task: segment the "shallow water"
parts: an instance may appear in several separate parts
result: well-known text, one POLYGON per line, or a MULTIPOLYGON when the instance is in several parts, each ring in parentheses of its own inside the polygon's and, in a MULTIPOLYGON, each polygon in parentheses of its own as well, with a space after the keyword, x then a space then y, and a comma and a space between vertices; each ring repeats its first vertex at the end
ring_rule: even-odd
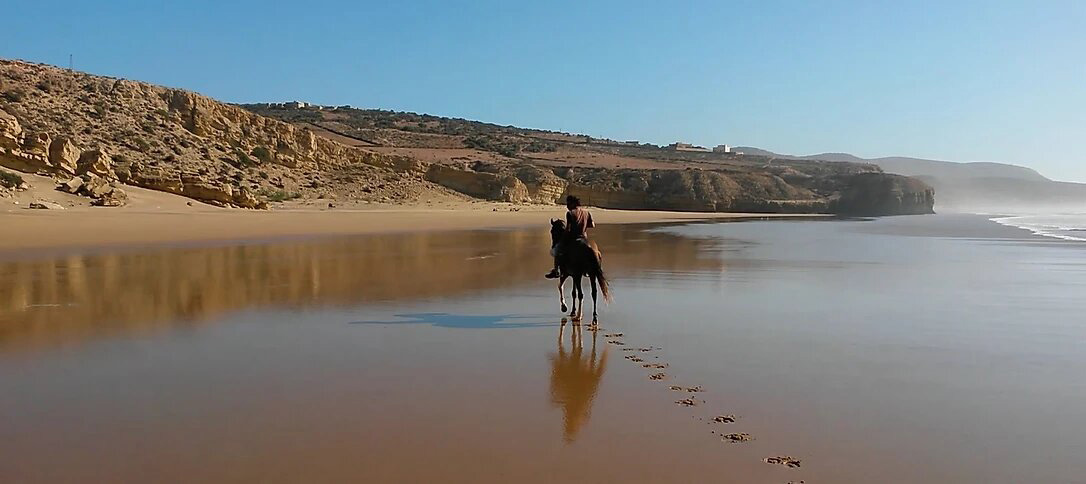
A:
POLYGON ((337 480, 479 482, 493 481, 956 482, 1080 482, 1086 480, 1086 438, 1080 431, 1086 421, 1086 318, 1086 245, 1041 238, 973 216, 826 221, 604 227, 597 235, 617 301, 602 309, 598 333, 561 321, 554 284, 540 279, 548 267, 546 231, 491 231, 394 235, 224 247, 196 247, 0 261, 0 476, 16 482, 194 480, 318 481, 337 480), (791 469, 761 461, 777 454, 801 458, 802 467, 791 469), (751 433, 750 443, 724 443, 721 433, 751 433), (711 423, 711 416, 736 414, 735 424, 711 423), (670 386, 702 386, 704 392, 671 391, 670 386), (694 408, 674 403, 692 397, 694 408))

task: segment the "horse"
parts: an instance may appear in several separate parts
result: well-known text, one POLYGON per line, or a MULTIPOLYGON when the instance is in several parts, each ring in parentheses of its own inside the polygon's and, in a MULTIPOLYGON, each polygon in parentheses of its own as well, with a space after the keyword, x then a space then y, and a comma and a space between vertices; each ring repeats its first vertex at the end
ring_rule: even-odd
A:
POLYGON ((600 253, 593 247, 579 240, 567 240, 565 221, 558 219, 551 219, 551 226, 552 247, 558 248, 560 254, 558 261, 560 275, 558 285, 562 312, 568 311, 564 296, 564 285, 566 277, 573 278, 573 287, 571 295, 573 307, 568 316, 575 321, 580 321, 583 313, 583 290, 581 286, 582 277, 588 276, 591 282, 593 306, 593 323, 597 323, 597 282, 605 300, 610 302, 612 298, 608 282, 602 269, 600 253))

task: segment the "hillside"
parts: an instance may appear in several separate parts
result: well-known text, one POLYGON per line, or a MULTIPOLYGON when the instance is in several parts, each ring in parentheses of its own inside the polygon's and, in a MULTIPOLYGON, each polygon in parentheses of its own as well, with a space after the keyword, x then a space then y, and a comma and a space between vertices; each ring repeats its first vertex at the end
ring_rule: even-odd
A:
POLYGON ((116 186, 130 185, 174 193, 215 205, 263 208, 267 203, 300 197, 372 201, 403 202, 445 190, 403 170, 414 161, 351 147, 316 136, 313 132, 249 112, 188 91, 87 74, 36 64, 0 60, 0 144, 0 164, 21 171, 49 174, 66 183, 81 176, 89 184, 105 180, 116 186))
POLYGON ((868 215, 930 213, 934 195, 931 188, 914 179, 882 173, 876 165, 805 160, 771 160, 767 157, 701 152, 683 152, 657 146, 417 114, 386 111, 267 104, 243 106, 225 104, 189 91, 17 61, 0 61, 0 165, 14 170, 52 176, 60 190, 81 195, 102 206, 124 205, 126 185, 173 193, 218 206, 261 208, 285 203, 328 204, 379 202, 398 204, 472 198, 507 202, 552 204, 567 194, 577 194, 591 204, 609 208, 726 211, 846 213, 868 215))
POLYGON ((957 211, 1010 212, 1061 209, 1071 209, 1080 210, 1086 206, 1086 184, 1053 181, 1030 168, 1010 164, 987 162, 953 162, 903 157, 890 157, 865 159, 844 153, 825 153, 805 156, 783 155, 752 147, 741 147, 736 150, 777 159, 798 160, 819 160, 876 164, 889 173, 895 173, 921 179, 936 189, 939 194, 938 209, 957 211))
POLYGON ((461 119, 394 111, 301 105, 294 103, 267 103, 242 106, 256 113, 313 129, 320 135, 382 153, 407 156, 429 164, 425 178, 457 191, 479 197, 548 203, 562 193, 575 193, 595 205, 616 208, 727 211, 881 213, 929 213, 933 195, 925 184, 884 174, 873 164, 799 160, 770 162, 767 157, 711 152, 686 152, 644 143, 594 138, 588 135, 504 126, 461 119), (856 196, 861 190, 870 197, 886 197, 894 201, 886 203, 856 196), (887 182, 879 189, 869 190, 868 183, 887 182))

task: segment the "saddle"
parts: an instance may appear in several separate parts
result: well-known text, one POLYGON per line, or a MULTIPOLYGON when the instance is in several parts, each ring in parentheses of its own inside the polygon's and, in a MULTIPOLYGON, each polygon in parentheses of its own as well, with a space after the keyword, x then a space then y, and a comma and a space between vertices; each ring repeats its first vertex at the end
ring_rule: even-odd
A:
POLYGON ((561 252, 575 245, 579 245, 587 247, 593 251, 597 259, 602 261, 602 253, 595 242, 595 241, 583 237, 579 237, 571 240, 566 240, 559 244, 558 251, 561 252))

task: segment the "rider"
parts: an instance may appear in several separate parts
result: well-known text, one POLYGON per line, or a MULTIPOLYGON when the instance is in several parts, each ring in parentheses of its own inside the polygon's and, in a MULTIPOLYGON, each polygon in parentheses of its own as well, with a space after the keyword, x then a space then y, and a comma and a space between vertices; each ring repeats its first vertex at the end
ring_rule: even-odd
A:
POLYGON ((554 258, 554 268, 544 277, 549 278, 558 278, 560 274, 558 259, 560 250, 564 243, 575 241, 587 244, 587 229, 595 227, 591 214, 585 209, 581 207, 581 202, 579 198, 570 194, 566 199, 566 205, 568 210, 566 216, 566 234, 564 239, 551 249, 551 254, 554 258))

